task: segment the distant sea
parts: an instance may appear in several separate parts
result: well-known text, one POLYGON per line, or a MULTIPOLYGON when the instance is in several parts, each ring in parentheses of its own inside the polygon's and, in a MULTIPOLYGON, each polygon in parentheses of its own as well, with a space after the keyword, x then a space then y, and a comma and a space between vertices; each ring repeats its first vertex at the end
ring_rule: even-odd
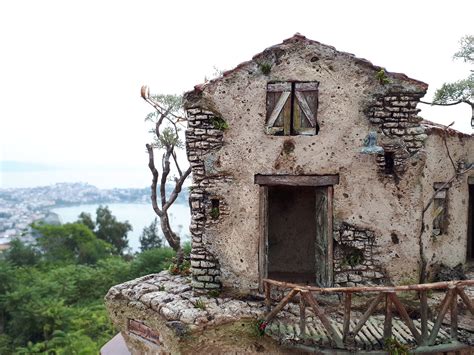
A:
MULTIPOLYGON (((149 225, 153 221, 156 216, 152 208, 151 204, 137 204, 116 203, 104 204, 108 206, 112 214, 116 217, 118 221, 123 221, 128 220, 134 230, 128 233, 129 246, 132 250, 132 252, 136 252, 140 251, 140 247, 139 238, 144 227, 149 225)), ((170 209, 170 222, 175 231, 180 235, 182 241, 190 240, 189 234, 190 212, 187 205, 179 204, 175 204, 170 209)), ((57 208, 50 210, 55 213, 60 217, 61 223, 67 223, 76 221, 81 212, 90 213, 94 219, 96 209, 100 206, 97 204, 87 204, 83 205, 57 208)))

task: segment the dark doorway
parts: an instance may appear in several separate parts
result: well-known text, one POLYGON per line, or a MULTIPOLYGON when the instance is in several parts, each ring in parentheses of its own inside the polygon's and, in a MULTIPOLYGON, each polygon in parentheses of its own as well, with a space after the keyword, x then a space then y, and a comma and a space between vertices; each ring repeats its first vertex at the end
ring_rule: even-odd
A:
POLYGON ((473 227, 474 219, 474 184, 469 184, 469 198, 468 221, 468 225, 467 248, 467 261, 474 261, 474 225, 473 227))
POLYGON ((267 236, 268 250, 268 259, 267 263, 268 277, 272 279, 297 283, 324 285, 327 279, 327 233, 327 187, 295 186, 268 186, 268 203, 267 207, 268 217, 268 232, 267 236))

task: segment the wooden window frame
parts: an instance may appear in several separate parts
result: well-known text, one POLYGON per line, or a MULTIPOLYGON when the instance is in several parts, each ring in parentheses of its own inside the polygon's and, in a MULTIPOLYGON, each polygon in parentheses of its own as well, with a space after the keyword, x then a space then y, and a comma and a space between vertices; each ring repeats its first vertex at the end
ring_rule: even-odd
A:
POLYGON ((467 233, 466 256, 466 262, 470 263, 474 263, 474 256, 473 247, 474 239, 473 235, 474 221, 474 201, 471 200, 474 199, 474 194, 471 194, 471 189, 474 184, 474 176, 468 176, 468 205, 467 214, 468 212, 467 221, 468 225, 467 226, 467 233))
POLYGON ((269 82, 267 85, 267 115, 265 127, 266 133, 272 135, 281 135, 285 136, 294 135, 307 135, 309 136, 318 135, 319 131, 319 125, 317 119, 317 113, 319 105, 319 82, 315 81, 288 81, 284 82, 269 82), (281 93, 271 112, 269 112, 269 93, 281 93), (304 114, 311 127, 300 127, 302 121, 300 116, 304 114), (312 105, 308 104, 307 97, 304 93, 314 93, 315 97, 313 99, 312 105), (274 127, 282 113, 283 126, 274 127))
POLYGON ((441 190, 437 192, 433 200, 433 205, 432 236, 437 237, 442 236, 447 234, 447 229, 448 207, 448 197, 449 185, 445 186, 444 187, 445 183, 435 183, 433 187, 435 191, 439 190, 441 188, 441 190), (439 213, 435 215, 437 212, 437 207, 442 209, 439 213), (440 227, 435 229, 435 224, 440 227), (438 215, 441 215, 439 221, 438 220, 438 215), (439 233, 435 233, 438 229, 439 233))
POLYGON ((256 184, 260 185, 259 190, 259 233, 258 258, 259 292, 264 292, 263 285, 263 279, 268 278, 268 222, 269 218, 268 213, 268 186, 302 186, 323 187, 327 187, 327 239, 328 243, 327 250, 327 287, 333 286, 334 273, 333 246, 333 209, 334 185, 339 184, 339 175, 301 175, 297 176, 289 175, 266 175, 256 174, 254 180, 256 184))

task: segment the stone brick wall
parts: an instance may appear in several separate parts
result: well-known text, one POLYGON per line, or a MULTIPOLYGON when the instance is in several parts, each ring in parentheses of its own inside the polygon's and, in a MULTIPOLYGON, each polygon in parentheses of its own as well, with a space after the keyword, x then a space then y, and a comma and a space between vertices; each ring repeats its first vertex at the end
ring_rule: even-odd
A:
MULTIPOLYGON (((420 98, 424 96, 425 92, 410 93, 404 92, 400 93, 390 92, 385 95, 377 95, 374 101, 366 111, 369 121, 379 127, 379 131, 383 133, 380 145, 383 147, 385 152, 393 153, 394 167, 394 173, 399 174, 405 171, 404 163, 410 156, 416 153, 422 148, 427 137, 424 127, 420 123, 423 119, 417 115, 420 110, 416 108, 420 98)), ((377 155, 377 163, 381 172, 386 173, 386 164, 384 154, 377 155)))
POLYGON ((355 286, 379 285, 388 283, 386 273, 378 258, 380 252, 379 248, 376 244, 376 237, 372 231, 366 229, 362 229, 347 223, 343 223, 334 225, 334 283, 336 287, 355 286))
POLYGON ((192 237, 191 265, 192 285, 196 291, 202 291, 221 288, 219 262, 210 249, 210 245, 206 233, 209 227, 218 222, 220 218, 228 213, 228 208, 222 196, 218 196, 213 193, 213 187, 217 183, 228 180, 230 178, 213 170, 215 163, 212 159, 212 152, 221 149, 223 142, 223 130, 216 129, 213 123, 218 117, 212 112, 199 109, 189 109, 187 113, 188 119, 188 128, 186 132, 186 148, 188 159, 192 168, 193 184, 190 191, 189 200, 191 211, 191 219, 190 230, 192 237))

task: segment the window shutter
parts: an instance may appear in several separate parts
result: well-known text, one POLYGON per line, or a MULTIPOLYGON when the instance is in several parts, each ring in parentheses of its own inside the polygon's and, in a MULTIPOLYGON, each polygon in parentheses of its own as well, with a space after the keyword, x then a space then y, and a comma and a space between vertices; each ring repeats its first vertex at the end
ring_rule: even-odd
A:
POLYGON ((291 116, 291 83, 287 82, 283 82, 279 83, 269 83, 267 86, 267 100, 266 104, 267 120, 266 129, 268 134, 282 134, 288 135, 290 134, 291 116))
POLYGON ((313 135, 317 134, 319 130, 319 126, 317 122, 318 98, 318 90, 319 82, 302 82, 300 83, 295 83, 295 99, 293 107, 293 131, 298 134, 309 135, 313 135))

